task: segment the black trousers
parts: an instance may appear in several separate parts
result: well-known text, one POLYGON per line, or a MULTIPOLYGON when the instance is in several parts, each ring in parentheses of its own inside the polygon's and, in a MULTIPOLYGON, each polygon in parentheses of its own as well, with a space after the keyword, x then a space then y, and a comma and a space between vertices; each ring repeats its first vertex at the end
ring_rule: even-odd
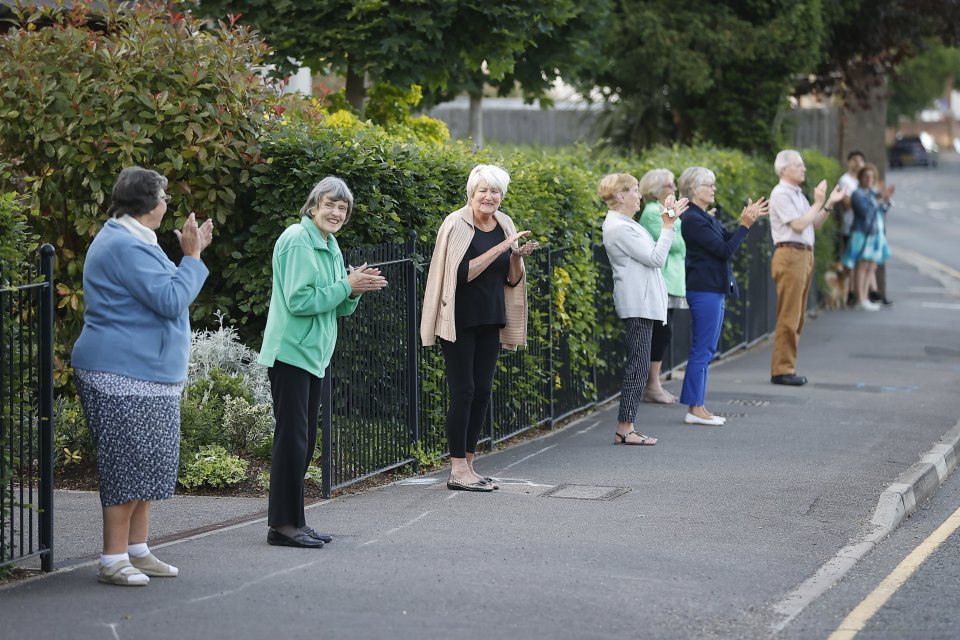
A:
POLYGON ((441 348, 445 358, 450 404, 446 424, 447 437, 451 457, 464 458, 467 452, 474 454, 488 410, 500 346, 499 327, 493 324, 464 329, 457 329, 457 339, 454 343, 440 339, 441 348))
POLYGON ((673 309, 667 309, 667 322, 663 323, 656 321, 654 322, 651 341, 650 358, 651 362, 661 362, 672 337, 672 330, 671 326, 673 309))
POLYGON ((321 379, 298 367, 278 361, 268 371, 276 423, 272 453, 268 510, 268 525, 272 527, 287 525, 302 527, 306 524, 304 509, 304 478, 316 445, 321 398, 321 379))

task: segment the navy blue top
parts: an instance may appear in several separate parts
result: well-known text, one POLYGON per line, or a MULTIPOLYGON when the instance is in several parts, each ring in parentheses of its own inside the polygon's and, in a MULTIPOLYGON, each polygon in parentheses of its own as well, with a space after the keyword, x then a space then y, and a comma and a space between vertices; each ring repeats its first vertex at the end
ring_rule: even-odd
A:
POLYGON ((687 246, 686 261, 686 286, 688 291, 718 292, 739 297, 739 292, 732 269, 732 257, 750 229, 740 224, 734 232, 727 231, 715 217, 707 213, 692 202, 682 216, 682 234, 687 246))

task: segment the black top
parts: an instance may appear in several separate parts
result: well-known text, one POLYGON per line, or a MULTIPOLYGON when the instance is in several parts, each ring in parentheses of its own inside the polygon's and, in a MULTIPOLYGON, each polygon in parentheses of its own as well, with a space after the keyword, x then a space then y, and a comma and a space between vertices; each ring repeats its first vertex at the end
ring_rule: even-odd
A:
POLYGON ((455 318, 456 328, 460 329, 485 325, 496 325, 502 328, 506 323, 505 302, 503 289, 507 279, 510 265, 510 250, 503 251, 481 274, 468 283, 469 262, 505 240, 505 233, 498 223, 492 231, 486 231, 476 228, 473 238, 458 269, 455 305, 455 318))

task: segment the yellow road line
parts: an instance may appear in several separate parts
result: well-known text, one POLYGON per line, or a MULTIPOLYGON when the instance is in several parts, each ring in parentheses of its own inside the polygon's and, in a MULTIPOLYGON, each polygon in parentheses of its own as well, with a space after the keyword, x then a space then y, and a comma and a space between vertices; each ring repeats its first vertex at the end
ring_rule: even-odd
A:
POLYGON ((925 255, 897 246, 894 249, 898 257, 912 263, 916 266, 922 265, 946 275, 956 280, 960 280, 960 271, 953 268, 925 255))
POLYGON ((960 507, 918 546, 848 615, 834 632, 829 636, 828 640, 852 640, 866 624, 933 552, 955 531, 960 527, 960 507))

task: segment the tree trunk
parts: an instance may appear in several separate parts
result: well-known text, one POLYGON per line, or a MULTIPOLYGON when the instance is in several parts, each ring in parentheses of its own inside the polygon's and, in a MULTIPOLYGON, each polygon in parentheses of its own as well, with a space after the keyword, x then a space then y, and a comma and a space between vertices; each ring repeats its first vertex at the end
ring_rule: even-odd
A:
POLYGON ((353 66, 348 62, 346 78, 345 96, 348 102, 359 114, 361 119, 363 119, 366 94, 365 77, 356 73, 353 66))
POLYGON ((482 100, 482 91, 475 93, 470 93, 468 135, 473 141, 477 149, 482 148, 484 144, 482 100))

